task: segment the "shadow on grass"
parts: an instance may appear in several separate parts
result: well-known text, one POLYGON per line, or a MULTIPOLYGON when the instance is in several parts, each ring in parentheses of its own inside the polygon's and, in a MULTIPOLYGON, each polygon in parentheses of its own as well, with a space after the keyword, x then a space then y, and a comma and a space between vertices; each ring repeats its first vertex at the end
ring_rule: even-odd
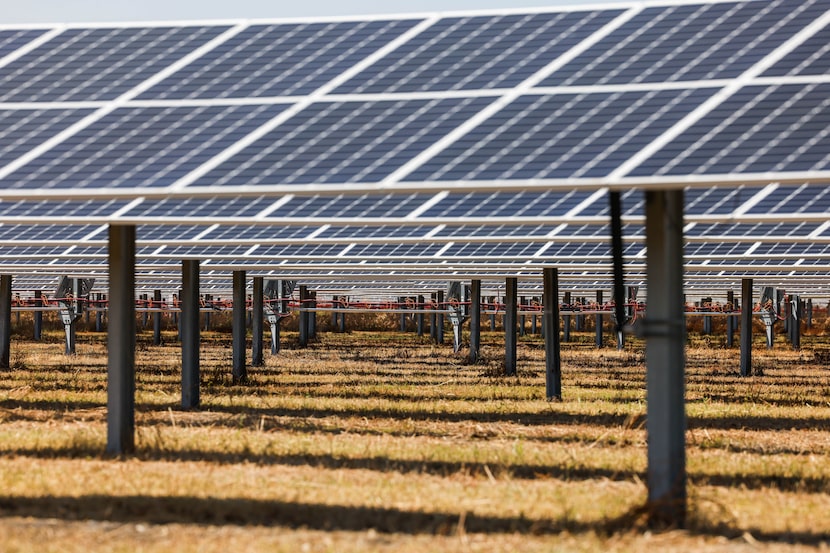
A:
MULTIPOLYGON (((529 480, 538 479, 552 479, 567 481, 605 480, 627 482, 645 480, 645 474, 639 471, 624 469, 613 470, 605 468, 581 466, 570 462, 551 465, 534 465, 517 463, 441 461, 409 459, 392 459, 383 456, 367 457, 346 457, 327 454, 280 454, 155 448, 139 450, 131 457, 145 461, 202 462, 230 465, 246 462, 264 466, 297 466, 331 470, 370 470, 378 472, 396 472, 402 474, 425 474, 444 477, 461 474, 482 478, 500 477, 529 480)), ((693 485, 749 489, 768 489, 804 493, 828 493, 830 487, 826 479, 796 476, 731 474, 692 474, 689 478, 693 485)), ((62 448, 11 448, 4 451, 5 455, 47 459, 106 458, 100 448, 90 445, 75 445, 62 448)))
MULTIPOLYGON (((140 495, 114 497, 97 495, 76 497, 0 497, 0 517, 59 518, 65 520, 88 520, 127 523, 176 524, 195 524, 219 526, 259 526, 330 531, 366 531, 371 529, 378 532, 418 535, 489 534, 517 533, 539 535, 552 535, 564 532, 579 534, 590 532, 605 535, 644 529, 629 513, 616 518, 586 521, 565 517, 553 520, 443 512, 416 512, 393 508, 332 505, 309 503, 230 498, 170 497, 156 497, 140 495)), ((827 541, 827 535, 806 532, 767 532, 760 529, 748 529, 756 541, 765 542, 782 542, 817 545, 827 541)), ((733 537, 737 538, 748 530, 731 528, 720 523, 693 520, 689 529, 692 534, 733 537)))

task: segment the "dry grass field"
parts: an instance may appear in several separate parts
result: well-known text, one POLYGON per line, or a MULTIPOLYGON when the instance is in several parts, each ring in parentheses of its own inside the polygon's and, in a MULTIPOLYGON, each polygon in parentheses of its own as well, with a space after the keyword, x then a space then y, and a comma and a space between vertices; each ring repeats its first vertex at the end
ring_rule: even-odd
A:
POLYGON ((64 356, 60 333, 53 330, 41 344, 15 335, 12 367, 0 381, 0 545, 2 551, 239 551, 642 551, 685 551, 828 550, 830 546, 830 370, 821 354, 823 338, 806 336, 800 353, 782 345, 768 353, 759 342, 754 354, 759 376, 738 377, 738 349, 723 349, 718 338, 691 337, 688 355, 688 452, 690 515, 687 530, 648 531, 644 523, 645 420, 644 357, 641 344, 595 351, 590 334, 574 335, 584 343, 563 344, 563 402, 545 402, 543 345, 539 337, 520 338, 518 378, 501 377, 501 335, 484 333, 483 361, 476 365, 411 333, 385 332, 322 333, 308 350, 295 349, 296 333, 283 333, 284 351, 251 372, 248 386, 230 386, 231 352, 227 333, 205 333, 202 344, 203 408, 188 412, 180 410, 180 353, 172 332, 165 333, 166 346, 153 347, 148 332, 139 336, 137 382, 137 453, 124 459, 105 458, 106 353, 103 334, 80 333, 77 356, 64 356))

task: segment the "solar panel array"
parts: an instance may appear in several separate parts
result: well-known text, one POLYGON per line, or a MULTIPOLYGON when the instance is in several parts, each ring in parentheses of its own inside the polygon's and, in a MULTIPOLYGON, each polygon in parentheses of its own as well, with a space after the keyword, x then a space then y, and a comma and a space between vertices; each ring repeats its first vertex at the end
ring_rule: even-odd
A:
POLYGON ((830 179, 830 0, 667 0, 663 2, 439 15, 203 24, 57 26, 0 29, 0 269, 19 272, 106 271, 106 223, 138 224, 139 272, 173 271, 182 258, 199 258, 219 272, 237 268, 309 278, 330 274, 378 279, 390 273, 412 280, 457 275, 537 275, 540 266, 555 263, 573 282, 607 279, 609 266, 607 189, 622 188, 630 278, 644 271, 642 187, 691 185, 686 194, 687 269, 701 279, 736 278, 756 270, 776 277, 826 269, 830 179))

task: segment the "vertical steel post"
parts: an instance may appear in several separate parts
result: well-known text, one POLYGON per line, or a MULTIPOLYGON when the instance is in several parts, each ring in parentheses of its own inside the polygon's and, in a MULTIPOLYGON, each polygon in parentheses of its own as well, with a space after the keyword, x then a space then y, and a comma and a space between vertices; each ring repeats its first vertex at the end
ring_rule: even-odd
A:
POLYGON ((34 299, 35 311, 33 316, 34 320, 34 340, 39 342, 42 338, 42 311, 39 309, 43 307, 42 294, 42 290, 36 290, 34 293, 34 299))
POLYGON ((685 441, 686 425, 684 369, 685 361, 685 309, 683 297, 683 190, 668 191, 646 191, 646 227, 648 315, 645 321, 647 380, 648 492, 649 502, 652 507, 652 523, 683 527, 685 523, 687 498, 685 441))
MULTIPOLYGON (((424 325, 425 327, 425 317, 423 312, 421 312, 416 315, 416 320, 417 334, 419 337, 424 336, 425 332, 424 325)), ((421 311, 424 309, 424 296, 420 295, 417 298, 417 309, 421 311)))
POLYGON ((130 454, 134 449, 135 415, 135 353, 136 335, 135 290, 135 248, 136 227, 132 225, 109 225, 108 250, 109 280, 109 311, 107 336, 108 348, 107 393, 107 439, 106 452, 111 455, 130 454))
POLYGON ((471 293, 470 303, 470 341, 469 362, 474 364, 478 361, 480 354, 481 332, 481 280, 475 279, 471 281, 470 293, 471 293))
POLYGON ((308 307, 308 290, 306 285, 299 285, 299 292, 300 309, 299 314, 299 346, 304 348, 308 346, 309 337, 308 333, 309 325, 309 321, 308 312, 303 310, 308 307))
POLYGON ((543 268, 543 330, 545 345, 546 379, 546 396, 549 401, 562 399, 559 323, 558 270, 554 268, 543 268))
POLYGON ((232 273, 233 298, 232 315, 232 383, 237 384, 244 384, 248 381, 246 355, 247 351, 246 344, 247 327, 246 322, 246 271, 237 270, 232 273))
POLYGON ((400 317, 400 332, 405 332, 407 325, 407 314, 403 311, 405 307, 405 298, 401 297, 397 297, 398 302, 397 309, 401 310, 400 317))
POLYGON ((179 320, 182 356, 182 407, 186 409, 199 407, 200 401, 200 331, 199 260, 183 260, 182 265, 182 289, 180 295, 181 314, 179 320))
POLYGON ((251 329, 252 327, 252 366, 257 367, 264 365, 263 353, 264 315, 264 278, 260 276, 253 277, 252 296, 251 329))
MULTIPOLYGON (((734 332, 736 325, 735 317, 727 314, 726 321, 726 344, 730 349, 734 344, 734 332)), ((734 308, 734 292, 730 289, 727 293, 727 313, 730 313, 734 308)))
POLYGON ((812 299, 808 299, 806 303, 805 309, 806 313, 806 328, 811 330, 813 322, 813 306, 812 299))
POLYGON ((154 290, 152 308, 159 310, 153 312, 153 341, 154 345, 161 345, 161 323, 162 317, 161 306, 162 296, 161 290, 154 290))
POLYGON ((0 369, 6 369, 10 368, 11 328, 12 300, 12 275, 0 275, 0 369))
MULTIPOLYGON (((570 342, 571 338, 570 332, 571 330, 571 315, 565 315, 562 317, 563 325, 563 333, 562 342, 570 342)), ((571 309, 571 292, 564 292, 563 296, 563 302, 566 306, 566 308, 569 312, 571 309)))
POLYGON ((505 341, 505 375, 510 376, 517 375, 517 278, 509 276, 506 280, 505 305, 504 321, 505 341))
MULTIPOLYGON (((308 313, 308 322, 309 326, 308 333, 308 337, 311 339, 317 339, 317 328, 316 323, 317 315, 316 311, 312 311, 308 313)), ((309 291, 308 294, 310 302, 310 307, 315 310, 317 306, 316 297, 317 299, 317 291, 309 291)))
MULTIPOLYGON (((526 315, 522 313, 519 317, 519 336, 526 336, 526 315)), ((519 302, 520 310, 524 312, 524 308, 527 304, 527 299, 523 296, 519 298, 519 302)))
MULTIPOLYGON (((603 316, 601 313, 597 313, 595 317, 595 344, 597 348, 603 348, 603 316)), ((602 309, 603 303, 603 290, 596 290, 596 298, 597 310, 602 309)))
POLYGON ((490 321, 490 328, 491 332, 495 332, 496 328, 496 316, 495 312, 497 300, 498 298, 495 296, 491 298, 491 305, 492 303, 491 309, 492 311, 489 317, 490 321))
POLYGON ((800 350, 801 340, 801 322, 803 315, 803 305, 799 297, 800 296, 791 296, 792 300, 792 307, 791 312, 792 320, 790 321, 791 337, 791 342, 793 349, 800 350))
POLYGON ((749 377, 752 373, 751 357, 752 349, 752 327, 753 291, 753 280, 749 278, 742 279, 741 294, 741 322, 740 345, 741 349, 740 368, 740 375, 749 377))
POLYGON ((436 295, 439 312, 436 317, 436 344, 444 344, 444 316, 443 311, 446 307, 444 303, 444 291, 438 291, 436 295))

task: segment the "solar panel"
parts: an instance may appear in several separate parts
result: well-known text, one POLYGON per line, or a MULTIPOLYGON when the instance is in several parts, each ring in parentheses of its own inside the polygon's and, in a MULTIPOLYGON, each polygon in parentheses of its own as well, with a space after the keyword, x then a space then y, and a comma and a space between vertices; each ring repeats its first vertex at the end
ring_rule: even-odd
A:
POLYGON ((357 21, 295 24, 251 25, 141 95, 142 99, 247 98, 309 94, 415 25, 415 19, 380 21, 357 21))
POLYGON ((193 27, 161 26, 99 28, 75 28, 67 29, 44 44, 5 65, 0 76, 0 102, 29 102, 113 100, 222 33, 228 27, 216 25, 193 27))
POLYGON ((255 128, 263 117, 270 118, 285 108, 280 105, 261 105, 257 106, 126 108, 115 110, 11 174, 0 180, 0 188, 40 188, 143 187, 147 188, 167 186, 197 167, 255 128))
POLYGON ((830 71, 830 27, 825 27, 809 38, 781 60, 764 72, 763 77, 815 75, 827 75, 830 71))
POLYGON ((580 12, 521 14, 511 15, 443 18, 418 35, 336 89, 334 93, 376 93, 507 88, 515 86, 523 81, 622 13, 620 10, 580 12))
POLYGON ((522 96, 442 152, 409 176, 409 180, 476 180, 598 177, 606 176, 672 125, 701 104, 713 94, 712 88, 639 92, 592 93, 522 96))
POLYGON ((249 185, 281 183, 286 184, 361 182, 378 182, 492 101, 485 98, 465 98, 461 99, 357 102, 322 102, 314 103, 196 181, 194 186, 211 186, 242 183, 249 185))
POLYGON ((775 0, 766 2, 727 2, 672 5, 646 8, 587 52, 578 57, 543 81, 543 86, 572 86, 629 83, 710 80, 737 77, 825 12, 830 6, 826 0, 809 0, 801 2, 775 0))
POLYGON ((747 86, 723 102, 719 106, 633 171, 631 175, 659 175, 749 173, 792 171, 817 171, 830 169, 830 84, 811 83, 804 85, 747 86))

